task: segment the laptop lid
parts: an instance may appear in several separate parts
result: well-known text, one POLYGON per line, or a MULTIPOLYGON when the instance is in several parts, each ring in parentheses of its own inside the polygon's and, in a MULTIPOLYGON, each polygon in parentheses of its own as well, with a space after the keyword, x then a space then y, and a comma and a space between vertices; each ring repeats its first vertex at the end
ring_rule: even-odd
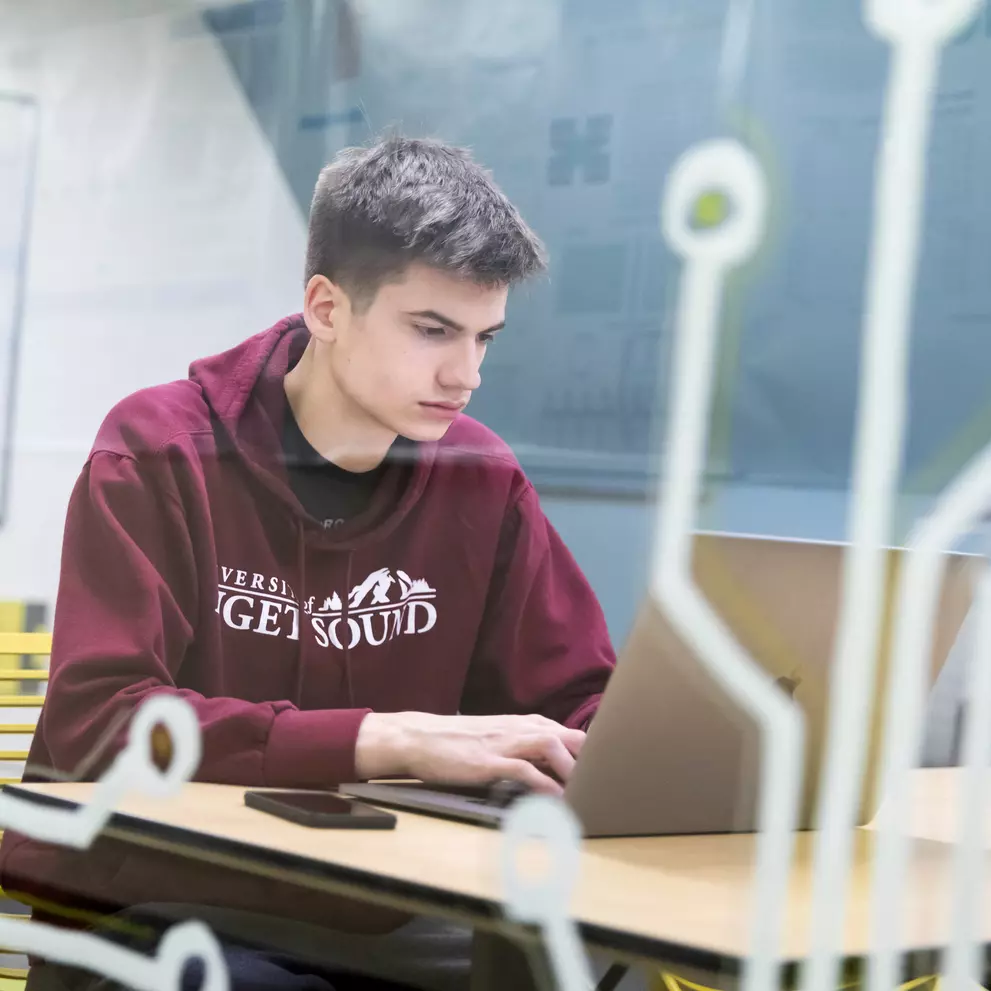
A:
MULTIPOLYGON (((656 604, 648 598, 641 606, 565 794, 589 836, 649 835, 755 830, 759 782, 760 728, 734 703, 672 627, 656 604)), ((810 828, 814 822, 828 712, 830 662, 838 613, 844 544, 825 543, 719 534, 698 534, 693 545, 693 573, 700 589, 745 649, 802 706, 807 748, 799 828, 810 828)), ((877 807, 876 781, 895 588, 906 550, 888 550, 888 583, 860 820, 867 821, 877 807)), ((959 631, 971 601, 970 556, 950 554, 936 621, 930 671, 934 680, 959 631)))

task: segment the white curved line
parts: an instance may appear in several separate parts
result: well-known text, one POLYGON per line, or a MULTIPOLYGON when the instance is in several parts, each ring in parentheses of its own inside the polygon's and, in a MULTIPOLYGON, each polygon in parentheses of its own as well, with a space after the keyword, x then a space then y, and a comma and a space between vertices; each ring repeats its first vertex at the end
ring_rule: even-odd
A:
MULTIPOLYGON (((930 514, 922 521, 910 539, 906 567, 899 585, 893 651, 896 663, 892 665, 886 709, 881 771, 884 805, 879 816, 876 853, 872 869, 872 951, 868 972, 868 991, 888 991, 897 984, 899 954, 896 946, 905 871, 910 840, 901 827, 909 807, 909 774, 919 752, 927 682, 927 660, 931 655, 935 615, 946 564, 945 551, 976 526, 991 499, 991 444, 982 451, 947 488, 930 514)), ((977 773, 969 765, 967 775, 977 773)), ((965 830, 973 827, 965 821, 965 830)))
POLYGON ((201 735, 197 717, 191 705, 180 697, 162 694, 152 696, 139 707, 130 725, 127 745, 114 761, 107 773, 96 785, 90 803, 74 809, 50 808, 5 792, 0 794, 0 825, 39 840, 82 849, 88 848, 125 794, 134 792, 163 797, 176 793, 195 772, 201 759, 201 735), (172 757, 167 771, 161 772, 152 760, 152 730, 160 723, 168 730, 172 744, 172 757))
MULTIPOLYGON (((195 772, 201 759, 201 732, 193 706, 181 698, 164 694, 152 696, 139 707, 130 724, 127 744, 95 788, 90 804, 74 809, 49 808, 7 793, 0 793, 0 824, 42 841, 83 849, 88 848, 124 795, 132 791, 155 796, 173 795, 195 772), (173 748, 168 768, 162 773, 152 759, 152 733, 159 723, 167 730, 173 748)), ((0 918, 0 946, 11 951, 40 956, 44 959, 87 969, 143 991, 180 991, 184 965, 193 958, 203 959, 206 968, 201 991, 229 991, 229 977, 222 951, 209 929, 200 922, 186 922, 168 929, 153 959, 88 933, 74 932, 33 921, 0 918)))
POLYGON ((892 61, 881 128, 865 305, 858 415, 856 428, 849 551, 844 555, 841 607, 832 661, 827 746, 818 803, 818 833, 815 846, 809 956, 802 982, 808 991, 833 991, 839 981, 839 954, 855 820, 861 785, 879 638, 886 556, 903 446, 908 342, 920 234, 926 151, 941 47, 976 8, 974 0, 866 0, 864 16, 870 28, 892 43, 892 61))
POLYGON ((694 584, 691 568, 691 539, 707 442, 718 318, 727 271, 754 251, 763 230, 766 194, 759 165, 741 145, 732 141, 712 141, 693 147, 675 164, 666 186, 663 207, 663 230, 670 245, 684 260, 675 329, 675 354, 670 379, 672 394, 650 588, 668 620, 724 689, 755 721, 761 729, 761 782, 750 953, 745 968, 743 991, 768 991, 776 987, 779 944, 801 781, 803 742, 801 714, 737 642, 694 584), (735 212, 715 231, 694 231, 688 220, 697 197, 716 188, 725 192, 735 212))
POLYGON ((736 98, 740 88, 751 46, 755 0, 729 0, 723 25, 721 48, 717 74, 720 102, 725 106, 729 106, 732 100, 736 98))
POLYGON ((505 909, 508 916, 516 921, 541 926, 558 991, 594 991, 595 983, 574 921, 569 914, 569 904, 580 861, 581 830, 573 812, 562 800, 533 794, 515 802, 502 824, 501 863, 505 909), (527 842, 534 839, 541 840, 552 859, 550 866, 540 878, 528 878, 520 875, 518 855, 527 842))
POLYGON ((5 950, 39 956, 49 961, 80 967, 142 991, 180 991, 183 969, 188 962, 198 958, 204 962, 204 978, 199 991, 229 991, 229 974, 221 949, 211 931, 201 922, 193 921, 176 924, 165 933, 155 957, 149 957, 87 933, 67 930, 51 925, 26 920, 0 919, 0 943, 5 950))

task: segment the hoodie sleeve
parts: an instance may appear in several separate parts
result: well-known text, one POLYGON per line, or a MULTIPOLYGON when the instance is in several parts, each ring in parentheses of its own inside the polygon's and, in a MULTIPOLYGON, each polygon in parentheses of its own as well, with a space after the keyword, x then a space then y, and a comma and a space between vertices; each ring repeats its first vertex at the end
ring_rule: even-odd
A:
POLYGON ((209 697, 176 685, 177 672, 195 635, 199 605, 198 580, 191 536, 167 458, 138 459, 101 450, 92 456, 75 485, 68 507, 54 625, 50 683, 40 722, 41 737, 56 769, 70 773, 86 762, 88 777, 101 771, 124 743, 126 723, 136 706, 154 693, 167 692, 181 696, 195 708, 202 732, 202 760, 196 778, 213 782, 291 787, 317 787, 353 777, 356 732, 367 710, 301 711, 288 702, 251 702, 229 697, 209 697))
POLYGON ((523 491, 511 506, 504 519, 481 630, 462 699, 463 714, 539 713, 571 727, 587 728, 616 661, 602 610, 589 584, 565 544, 544 515, 532 485, 527 480, 523 491))

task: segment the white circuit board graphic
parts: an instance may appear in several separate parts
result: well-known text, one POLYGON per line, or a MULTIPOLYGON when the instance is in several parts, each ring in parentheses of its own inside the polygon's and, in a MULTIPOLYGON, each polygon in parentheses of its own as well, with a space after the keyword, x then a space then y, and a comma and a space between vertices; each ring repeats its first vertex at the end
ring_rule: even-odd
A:
MULTIPOLYGON (((841 605, 832 669, 829 729, 820 797, 809 955, 800 984, 804 991, 832 991, 838 984, 843 913, 857 803, 865 768, 868 724, 884 596, 885 548, 890 540, 905 430, 908 344, 917 272, 929 131, 941 52, 976 16, 982 0, 864 0, 865 27, 890 45, 891 59, 876 163, 872 233, 862 317, 862 351, 847 548, 843 567, 841 605)), ((677 161, 665 183, 661 228, 668 245, 683 260, 675 321, 668 427, 650 590, 671 623, 736 702, 753 717, 762 730, 761 787, 751 946, 743 977, 743 991, 774 991, 778 986, 778 944, 801 784, 803 735, 802 716, 739 645, 690 577, 691 545, 709 429, 717 337, 727 273, 751 256, 763 234, 768 193, 757 160, 735 140, 712 140, 691 148, 677 161), (733 207, 719 227, 699 230, 689 222, 698 199, 717 193, 733 207)), ((925 695, 925 675, 942 575, 942 554, 976 525, 991 503, 991 444, 948 487, 909 541, 909 563, 900 579, 883 763, 886 802, 874 867, 872 952, 868 975, 869 991, 891 991, 899 985, 895 931, 908 840, 894 828, 907 801, 908 772, 918 757, 925 695)), ((968 693, 972 703, 964 743, 965 771, 961 840, 955 852, 953 941, 947 952, 946 974, 954 991, 973 985, 979 975, 976 915, 983 883, 983 825, 988 795, 985 769, 991 752, 991 580, 986 572, 977 596, 978 630, 968 693)), ((567 920, 568 871, 577 869, 578 831, 556 801, 540 798, 521 808, 504 824, 506 865, 527 836, 559 843, 556 863, 546 886, 525 886, 504 866, 507 916, 542 926, 559 990, 584 991, 594 985, 573 923, 567 920)))
MULTIPOLYGON (((194 709, 180 697, 161 694, 153 696, 138 708, 130 724, 127 744, 95 788, 92 801, 86 806, 68 810, 45 807, 10 794, 0 794, 0 824, 38 840, 86 850, 107 822, 120 800, 130 792, 163 798, 176 793, 193 776, 201 759, 201 733, 194 709), (161 772, 152 759, 152 733, 158 725, 165 728, 172 742, 172 757, 167 769, 161 772)), ((185 965, 195 958, 204 962, 203 991, 229 991, 229 975, 221 949, 209 928, 196 920, 173 925, 164 936, 152 958, 87 933, 70 931, 32 921, 4 918, 0 919, 0 945, 8 951, 36 955, 53 962, 84 968, 142 991, 179 991, 185 965)))

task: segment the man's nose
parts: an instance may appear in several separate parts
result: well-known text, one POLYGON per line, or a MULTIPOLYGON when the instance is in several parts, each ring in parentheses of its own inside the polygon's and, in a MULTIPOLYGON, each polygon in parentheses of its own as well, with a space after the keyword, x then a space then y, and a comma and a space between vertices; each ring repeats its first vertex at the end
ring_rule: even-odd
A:
POLYGON ((481 383, 480 367, 481 363, 481 356, 475 347, 469 348, 458 348, 457 354, 446 365, 443 372, 441 384, 448 388, 455 388, 465 391, 472 391, 478 388, 481 383))

